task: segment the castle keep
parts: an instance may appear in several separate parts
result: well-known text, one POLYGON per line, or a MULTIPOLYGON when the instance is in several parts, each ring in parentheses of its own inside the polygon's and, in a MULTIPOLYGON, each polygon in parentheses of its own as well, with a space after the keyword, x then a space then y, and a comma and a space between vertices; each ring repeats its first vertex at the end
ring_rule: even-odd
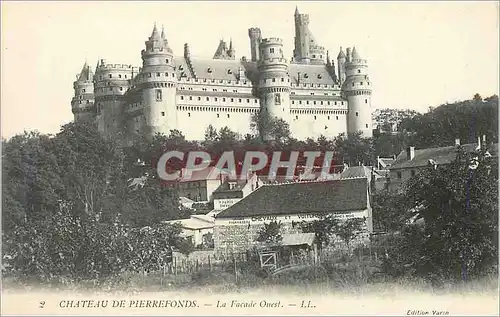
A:
POLYGON ((356 48, 340 49, 336 65, 325 48, 319 45, 309 29, 309 16, 295 10, 295 47, 292 61, 285 60, 282 40, 278 38, 263 38, 260 28, 249 28, 248 33, 250 41, 251 57, 237 60, 232 43, 220 42, 212 59, 197 59, 191 57, 189 46, 185 43, 183 56, 175 56, 162 28, 161 34, 155 26, 141 53, 143 64, 141 68, 128 65, 108 63, 101 58, 94 72, 86 63, 74 84, 74 96, 71 103, 75 121, 91 121, 96 123, 100 131, 105 135, 120 133, 130 138, 134 134, 153 135, 157 133, 168 135, 170 130, 178 129, 190 140, 203 140, 206 129, 210 124, 218 129, 226 126, 242 135, 250 133, 251 116, 260 111, 265 111, 288 122, 293 137, 300 139, 315 138, 321 136, 334 137, 341 133, 361 131, 366 138, 372 136, 371 101, 371 85, 367 70, 367 61, 361 58, 356 48))

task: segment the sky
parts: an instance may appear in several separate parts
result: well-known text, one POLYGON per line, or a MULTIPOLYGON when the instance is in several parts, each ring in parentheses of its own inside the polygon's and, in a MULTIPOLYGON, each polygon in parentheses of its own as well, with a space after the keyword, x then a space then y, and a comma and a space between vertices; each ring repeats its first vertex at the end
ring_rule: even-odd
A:
POLYGON ((233 40, 237 58, 250 55, 248 27, 261 27, 263 37, 279 37, 283 39, 285 56, 290 59, 293 53, 294 21, 293 17, 296 6, 310 17, 310 29, 318 42, 336 59, 340 47, 355 46, 361 57, 368 60, 370 77, 373 84, 372 107, 408 109, 426 112, 429 107, 459 100, 471 99, 476 92, 486 97, 498 93, 499 45, 498 2, 395 2, 305 2, 173 2, 121 2, 117 1, 77 2, 8 2, 2 1, 1 84, 1 137, 8 138, 23 131, 37 130, 44 133, 57 133, 62 125, 73 120, 70 103, 74 93, 72 84, 86 60, 94 68, 98 59, 103 58, 112 63, 121 63, 141 66, 140 54, 155 22, 160 27, 164 25, 167 39, 175 55, 183 55, 183 43, 188 43, 193 57, 212 58, 220 39, 233 40))

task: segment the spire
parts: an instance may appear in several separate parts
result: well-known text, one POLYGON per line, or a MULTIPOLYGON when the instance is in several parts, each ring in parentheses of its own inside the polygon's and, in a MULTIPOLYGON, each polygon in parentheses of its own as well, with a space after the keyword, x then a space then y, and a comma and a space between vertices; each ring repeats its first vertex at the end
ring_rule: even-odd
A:
POLYGON ((361 59, 361 58, 355 47, 356 46, 353 46, 352 55, 351 53, 352 59, 361 59))
POLYGON ((331 63, 329 55, 329 51, 327 51, 327 53, 326 62, 327 66, 331 66, 331 63))
POLYGON ((162 29, 161 36, 162 39, 165 39, 164 25, 162 25, 162 29))
POLYGON ((296 5, 295 16, 299 16, 300 14, 298 9, 298 5, 297 7, 296 5))
POLYGON ((92 80, 92 72, 86 60, 78 77, 78 80, 81 81, 87 81, 92 80))
POLYGON ((156 21, 154 24, 153 32, 152 30, 151 38, 157 38, 158 36, 158 32, 156 24, 156 21))
POLYGON ((339 53, 337 57, 337 59, 341 59, 343 58, 345 59, 346 57, 345 52, 344 54, 343 49, 341 45, 339 53))
POLYGON ((233 50, 232 39, 231 37, 230 39, 229 50, 233 50))

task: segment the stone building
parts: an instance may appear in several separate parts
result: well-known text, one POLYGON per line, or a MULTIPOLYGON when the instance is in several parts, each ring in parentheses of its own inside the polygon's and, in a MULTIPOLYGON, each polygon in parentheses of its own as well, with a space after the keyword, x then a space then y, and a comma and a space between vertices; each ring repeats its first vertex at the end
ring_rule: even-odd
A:
POLYGON ((170 130, 178 129, 190 140, 203 140, 206 128, 210 125, 218 129, 226 126, 242 135, 250 133, 251 117, 262 110, 289 123, 292 136, 299 139, 314 138, 321 136, 334 137, 341 133, 360 131, 366 136, 372 136, 371 99, 372 88, 367 69, 367 62, 355 48, 340 49, 336 65, 324 47, 319 44, 310 31, 308 14, 300 14, 297 8, 294 16, 295 26, 295 47, 292 61, 285 59, 282 38, 263 38, 261 30, 255 27, 248 30, 251 56, 235 59, 236 50, 232 43, 220 42, 212 59, 194 58, 187 43, 181 56, 176 56, 169 44, 164 29, 160 33, 155 25, 141 53, 142 67, 107 62, 103 59, 98 61, 94 74, 86 63, 74 84, 74 97, 71 103, 75 121, 91 121, 97 123, 99 130, 105 135, 121 134, 129 141, 135 133, 148 136, 158 133, 169 134, 170 130))
POLYGON ((255 240, 259 231, 265 224, 274 221, 282 223, 282 234, 288 234, 301 233, 301 223, 315 220, 323 216, 331 214, 340 219, 359 218, 364 219, 363 234, 358 237, 361 241, 365 241, 373 230, 372 221, 372 213, 369 194, 369 185, 367 177, 351 179, 316 182, 297 182, 293 183, 261 186, 246 197, 218 214, 215 219, 214 236, 214 244, 216 252, 239 252, 244 251, 258 244, 255 240))
MULTIPOLYGON (((455 145, 451 146, 422 149, 415 149, 415 147, 409 147, 398 155, 389 168, 389 174, 387 186, 389 190, 394 191, 402 189, 402 185, 424 168, 433 168, 451 163, 456 157, 457 147, 460 146, 460 140, 456 139, 455 145)), ((472 152, 484 146, 486 139, 484 135, 482 139, 478 138, 478 143, 473 143, 461 145, 466 152, 472 152)), ((498 155, 498 143, 490 145, 489 155, 496 156, 498 155)))

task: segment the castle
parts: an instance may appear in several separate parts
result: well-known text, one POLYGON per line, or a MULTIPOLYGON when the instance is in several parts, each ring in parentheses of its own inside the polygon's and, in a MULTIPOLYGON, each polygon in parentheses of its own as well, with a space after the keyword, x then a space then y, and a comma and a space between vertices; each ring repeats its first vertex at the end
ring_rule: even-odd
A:
POLYGON ((183 56, 174 56, 163 29, 160 34, 155 26, 141 53, 143 64, 141 68, 120 64, 111 64, 102 59, 98 62, 94 74, 86 62, 74 85, 74 96, 71 103, 75 121, 91 121, 96 123, 100 132, 106 135, 120 133, 130 138, 135 133, 151 136, 159 132, 168 135, 172 129, 180 130, 188 140, 203 140, 209 124, 218 129, 226 126, 242 135, 250 133, 251 116, 260 111, 268 111, 270 115, 283 119, 289 124, 292 136, 298 139, 316 138, 322 135, 331 138, 341 133, 361 131, 365 137, 372 137, 371 96, 371 83, 367 74, 367 61, 363 59, 355 48, 347 48, 345 54, 341 46, 336 65, 324 47, 319 45, 309 29, 309 16, 295 10, 295 48, 290 62, 284 58, 282 38, 263 38, 260 28, 250 28, 248 32, 252 57, 236 60, 232 41, 228 44, 221 40, 212 59, 192 59, 188 44, 184 45, 183 56))

